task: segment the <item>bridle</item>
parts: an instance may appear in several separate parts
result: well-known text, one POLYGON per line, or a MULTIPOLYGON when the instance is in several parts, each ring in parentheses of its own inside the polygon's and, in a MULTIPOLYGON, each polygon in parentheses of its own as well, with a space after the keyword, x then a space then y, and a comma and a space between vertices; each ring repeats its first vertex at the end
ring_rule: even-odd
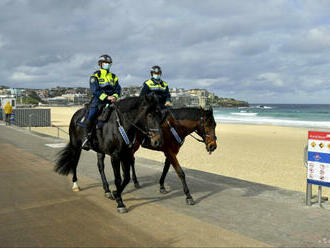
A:
MULTIPOLYGON (((218 138, 214 135, 210 135, 206 134, 204 124, 205 120, 203 116, 204 115, 201 115, 200 120, 200 129, 202 133, 198 133, 198 132, 196 129, 194 132, 201 137, 203 138, 201 139, 197 138, 191 134, 188 134, 192 137, 197 141, 205 144, 206 146, 213 141, 216 141, 217 139, 218 138), (208 142, 207 143, 206 138, 207 138, 211 138, 213 140, 208 142)), ((170 113, 173 118, 174 119, 175 119, 174 115, 170 108, 165 109, 170 113)))
POLYGON ((196 140, 200 142, 205 143, 205 145, 207 145, 212 142, 217 140, 217 137, 214 135, 212 135, 206 134, 204 124, 205 120, 203 116, 201 116, 200 119, 200 131, 203 133, 198 133, 198 132, 196 129, 195 132, 196 134, 202 137, 202 139, 199 139, 195 137, 191 134, 189 135, 192 137, 196 140), (206 138, 207 138, 211 138, 213 140, 208 142, 207 143, 206 138))

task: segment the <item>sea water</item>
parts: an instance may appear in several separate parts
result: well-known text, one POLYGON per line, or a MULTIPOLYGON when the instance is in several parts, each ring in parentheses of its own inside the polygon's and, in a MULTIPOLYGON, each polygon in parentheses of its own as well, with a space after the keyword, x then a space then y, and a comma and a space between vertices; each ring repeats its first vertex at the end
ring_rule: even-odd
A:
POLYGON ((330 104, 251 104, 250 107, 232 108, 214 108, 214 116, 216 121, 222 123, 235 123, 250 124, 271 125, 284 126, 303 127, 326 128, 326 129, 330 128, 330 104))

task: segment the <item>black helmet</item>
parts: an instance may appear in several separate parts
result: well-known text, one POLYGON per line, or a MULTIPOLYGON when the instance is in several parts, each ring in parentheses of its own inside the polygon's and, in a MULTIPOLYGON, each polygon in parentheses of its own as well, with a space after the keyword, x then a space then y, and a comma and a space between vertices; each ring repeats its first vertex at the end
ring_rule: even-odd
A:
POLYGON ((162 74, 162 70, 161 70, 160 66, 156 65, 152 67, 150 71, 151 76, 155 73, 156 74, 160 74, 161 75, 162 74))
POLYGON ((101 65, 101 63, 106 62, 111 64, 112 62, 112 60, 110 56, 105 54, 106 55, 102 55, 99 57, 98 64, 100 67, 101 65))

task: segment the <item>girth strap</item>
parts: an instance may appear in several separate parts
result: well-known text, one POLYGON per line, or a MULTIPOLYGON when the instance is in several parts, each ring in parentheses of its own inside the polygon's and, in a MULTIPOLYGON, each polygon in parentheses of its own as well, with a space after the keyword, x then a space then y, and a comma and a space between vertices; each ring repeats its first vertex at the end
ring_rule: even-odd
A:
MULTIPOLYGON (((130 141, 128 136, 125 130, 121 124, 120 121, 117 110, 117 107, 115 107, 116 120, 118 127, 118 129, 122 137, 126 144, 126 145, 130 146, 133 144, 130 141)), ((115 106, 114 104, 113 106, 115 106)))
POLYGON ((166 120, 168 125, 170 128, 170 130, 172 134, 175 138, 176 140, 180 145, 181 146, 183 144, 184 140, 182 140, 176 131, 175 128, 173 128, 170 124, 168 120, 166 120))

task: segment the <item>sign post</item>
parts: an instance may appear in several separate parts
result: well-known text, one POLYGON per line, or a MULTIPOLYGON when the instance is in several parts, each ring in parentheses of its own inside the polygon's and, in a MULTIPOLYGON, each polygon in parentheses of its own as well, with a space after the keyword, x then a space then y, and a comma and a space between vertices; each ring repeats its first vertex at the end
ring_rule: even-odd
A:
POLYGON ((326 132, 308 131, 308 146, 307 150, 308 154, 307 159, 307 176, 306 199, 306 205, 311 206, 312 190, 312 185, 318 185, 318 202, 321 207, 322 205, 322 199, 327 200, 327 198, 322 198, 322 186, 330 187, 330 132, 326 132))

